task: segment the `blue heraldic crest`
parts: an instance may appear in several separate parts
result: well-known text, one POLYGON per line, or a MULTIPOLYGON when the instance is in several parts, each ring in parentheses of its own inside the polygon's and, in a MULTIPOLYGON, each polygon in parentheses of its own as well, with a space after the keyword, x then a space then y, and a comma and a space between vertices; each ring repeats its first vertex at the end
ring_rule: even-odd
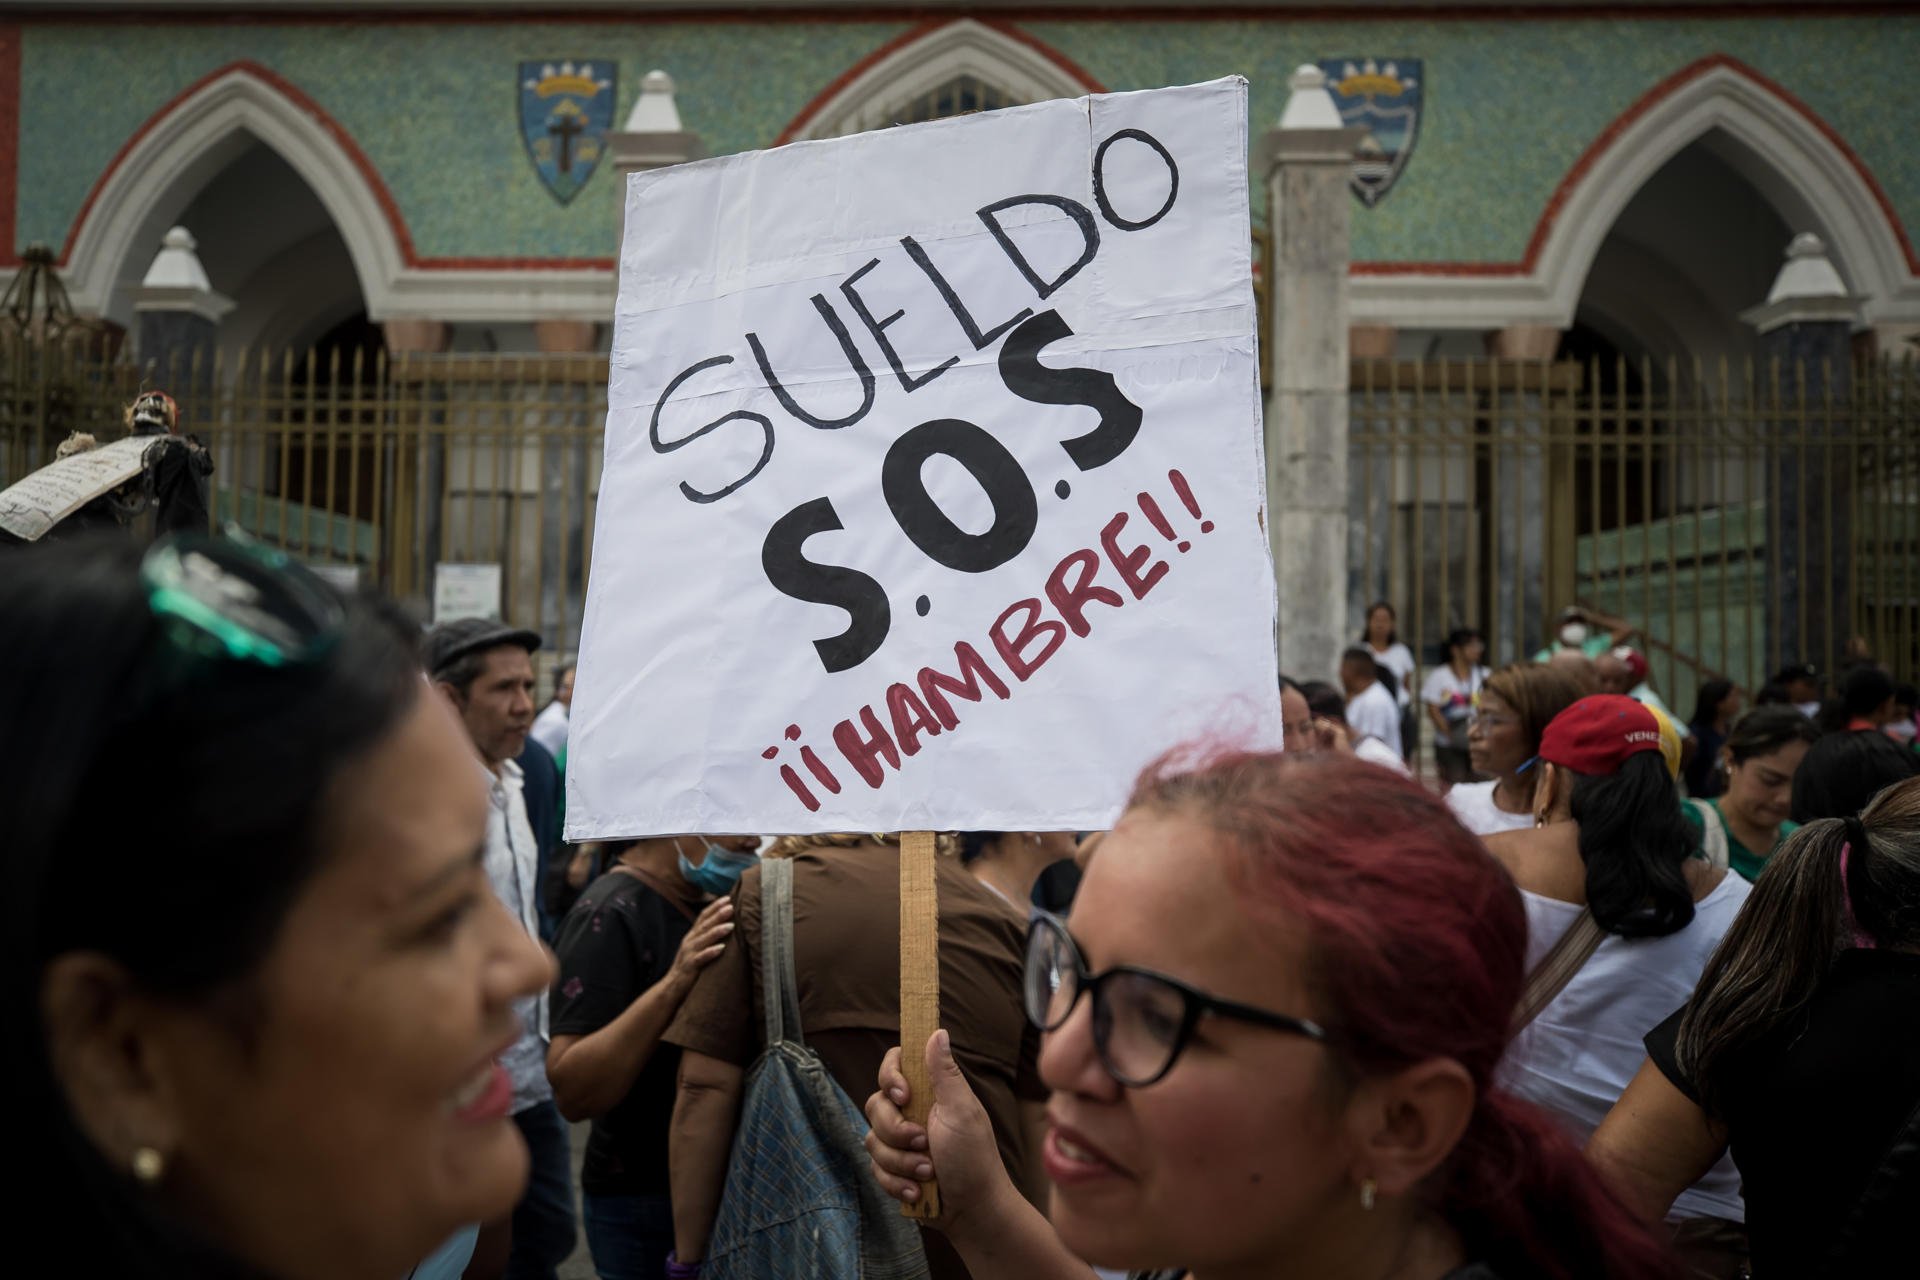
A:
POLYGON ((1318 64, 1327 77, 1327 87, 1346 125, 1367 127, 1371 132, 1354 161, 1350 188, 1369 209, 1384 199, 1405 167, 1416 143, 1423 101, 1423 73, 1421 60, 1404 58, 1326 59, 1318 64))
POLYGON ((570 60, 559 62, 520 62, 518 68, 520 125, 527 153, 545 186, 564 205, 584 186, 604 154, 615 108, 617 65, 609 60, 570 60))

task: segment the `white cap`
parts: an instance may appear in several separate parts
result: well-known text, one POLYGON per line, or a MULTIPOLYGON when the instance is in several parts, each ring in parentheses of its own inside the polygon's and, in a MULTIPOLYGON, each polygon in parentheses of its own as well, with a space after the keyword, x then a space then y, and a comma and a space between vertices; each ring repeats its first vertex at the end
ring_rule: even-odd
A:
POLYGON ((671 76, 663 70, 655 69, 644 76, 641 83, 641 93, 627 119, 624 131, 630 133, 681 133, 684 128, 675 100, 675 84, 671 76))
POLYGON ((1289 80, 1290 94, 1279 123, 1279 128, 1284 130, 1307 129, 1338 129, 1347 127, 1326 87, 1327 77, 1320 68, 1312 64, 1303 64, 1296 69, 1289 80))

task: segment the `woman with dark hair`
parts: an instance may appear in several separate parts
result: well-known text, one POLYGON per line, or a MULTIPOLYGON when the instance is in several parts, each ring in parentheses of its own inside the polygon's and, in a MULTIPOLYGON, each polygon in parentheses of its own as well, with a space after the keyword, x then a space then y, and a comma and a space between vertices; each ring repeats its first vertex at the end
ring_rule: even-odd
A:
POLYGON ((1583 696, 1580 686, 1561 668, 1545 664, 1510 666, 1488 677, 1483 682, 1474 716, 1468 723, 1467 740, 1472 771, 1492 780, 1454 785, 1445 798, 1454 815, 1471 833, 1484 836, 1498 831, 1522 829, 1533 825, 1533 796, 1539 774, 1528 767, 1538 753, 1541 735, 1552 719, 1583 696))
POLYGON ((926 1047, 935 1099, 925 1128, 902 1118, 909 1090, 893 1049, 867 1106, 874 1174, 893 1196, 917 1199, 917 1179, 938 1178, 943 1227, 977 1280, 1090 1280, 1090 1265, 1146 1270, 1188 1268, 1195 1279, 1262 1274, 1409 1280, 1668 1276, 1672 1265, 1541 1112, 1501 1091, 1494 1076, 1523 987, 1524 911, 1509 878, 1426 790, 1385 770, 1341 758, 1228 753, 1196 761, 1177 756, 1149 768, 1088 871, 1070 923, 1041 916, 1028 933, 1027 1016, 1044 1030, 1041 1077, 1052 1088, 1044 1156, 1052 1187, 1048 1216, 1021 1198, 996 1154, 991 1127, 939 1032, 926 1047))
POLYGON ((1741 694, 1732 681, 1723 677, 1701 683, 1697 694, 1695 712, 1688 724, 1698 746, 1685 767, 1685 779, 1689 795, 1700 800, 1718 796, 1724 788, 1719 753, 1731 725, 1740 714, 1741 694))
POLYGON ((191 537, 159 542, 144 555, 124 541, 16 551, 0 572, 0 722, 37 730, 0 736, 0 806, 9 824, 0 901, 11 1151, 24 1174, 9 1197, 8 1268, 22 1275, 89 1274, 138 1277, 399 1277, 463 1225, 511 1210, 527 1177, 527 1151, 507 1113, 511 1090, 495 1056, 521 1036, 513 1001, 543 989, 551 963, 494 896, 481 861, 489 807, 486 777, 459 722, 421 677, 408 624, 360 599, 345 600, 280 554, 245 544, 191 537))
POLYGON ((1480 691, 1490 672, 1480 662, 1485 649, 1483 636, 1474 628, 1458 628, 1449 634, 1446 644, 1446 662, 1430 673, 1421 692, 1421 700, 1433 722, 1435 758, 1443 789, 1472 780, 1474 776, 1470 755, 1469 732, 1480 691))
POLYGON ((1750 883, 1757 877, 1778 844, 1797 828, 1790 818, 1793 783, 1798 769, 1821 735, 1816 725, 1791 706, 1768 706, 1751 709, 1732 726, 1718 754, 1723 790, 1717 798, 1690 800, 1681 812, 1712 865, 1731 868, 1750 883))
POLYGON ((986 888, 1024 919, 1030 914, 1036 886, 1043 872, 1062 860, 1071 865, 1077 847, 1074 832, 960 832, 960 855, 962 864, 986 888))
MULTIPOLYGON (((1674 782, 1679 752, 1678 737, 1645 705, 1621 695, 1599 695, 1582 700, 1554 719, 1542 737, 1535 797, 1536 829, 1493 835, 1486 845, 1518 883, 1529 920, 1528 972, 1556 974, 1555 981, 1536 993, 1520 1020, 1531 1019, 1508 1054, 1504 1078, 1517 1093, 1552 1111, 1581 1140, 1599 1124, 1641 1065, 1640 1039, 1687 995, 1748 894, 1746 882, 1694 856, 1698 843, 1682 820, 1674 782)), ((1743 1211, 1737 1172, 1730 1164, 1707 1172, 1674 1205, 1685 1250, 1738 1254, 1743 1211)))
POLYGON ((1920 993, 1920 780, 1883 790, 1859 817, 1820 818, 1798 832, 1777 853, 1687 1003, 1646 1037, 1648 1059, 1589 1145, 1592 1161, 1650 1221, 1665 1213, 1676 1193, 1730 1149, 1741 1171, 1751 1224, 1753 1273, 1758 1277, 1891 1276, 1913 1272, 1913 1224, 1920 1213, 1920 993))
POLYGON ((1394 695, 1401 714, 1401 747, 1404 760, 1411 761, 1416 753, 1418 740, 1418 723, 1412 696, 1412 680, 1417 667, 1417 660, 1409 647, 1397 638, 1397 612, 1389 602, 1382 600, 1369 605, 1365 626, 1358 640, 1368 651, 1377 666, 1389 674, 1383 681, 1394 695))
POLYGON ((1803 825, 1825 818, 1844 818, 1858 815, 1881 790, 1920 775, 1920 756, 1878 733, 1842 733, 1822 736, 1808 750, 1793 780, 1790 811, 1793 823, 1803 825))

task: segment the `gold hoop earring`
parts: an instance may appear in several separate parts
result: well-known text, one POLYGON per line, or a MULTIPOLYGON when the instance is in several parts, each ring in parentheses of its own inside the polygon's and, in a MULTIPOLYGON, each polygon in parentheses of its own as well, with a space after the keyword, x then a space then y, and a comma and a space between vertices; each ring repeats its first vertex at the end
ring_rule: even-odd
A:
POLYGON ((1360 1199, 1362 1210, 1370 1212, 1375 1208, 1377 1189, 1375 1181, 1369 1176, 1360 1181, 1360 1199))
POLYGON ((138 1181, 150 1186, 158 1183, 163 1175, 165 1162, 164 1157, 160 1151, 150 1146, 141 1146, 133 1154, 131 1164, 131 1172, 138 1181))

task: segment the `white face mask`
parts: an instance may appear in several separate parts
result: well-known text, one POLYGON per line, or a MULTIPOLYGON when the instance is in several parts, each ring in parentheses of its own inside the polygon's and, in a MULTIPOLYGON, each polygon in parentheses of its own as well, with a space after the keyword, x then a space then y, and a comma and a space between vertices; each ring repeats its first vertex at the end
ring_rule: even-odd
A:
POLYGON ((1822 704, 1817 701, 1795 704, 1796 708, 1809 718, 1814 718, 1819 714, 1822 704))
POLYGON ((1885 732, 1900 742, 1912 743, 1920 730, 1913 719, 1897 719, 1884 726, 1885 732))
POLYGON ((1565 624, 1559 629, 1558 636, 1562 645, 1570 648, 1583 646, 1588 636, 1588 630, 1585 624, 1580 622, 1570 622, 1565 624))

